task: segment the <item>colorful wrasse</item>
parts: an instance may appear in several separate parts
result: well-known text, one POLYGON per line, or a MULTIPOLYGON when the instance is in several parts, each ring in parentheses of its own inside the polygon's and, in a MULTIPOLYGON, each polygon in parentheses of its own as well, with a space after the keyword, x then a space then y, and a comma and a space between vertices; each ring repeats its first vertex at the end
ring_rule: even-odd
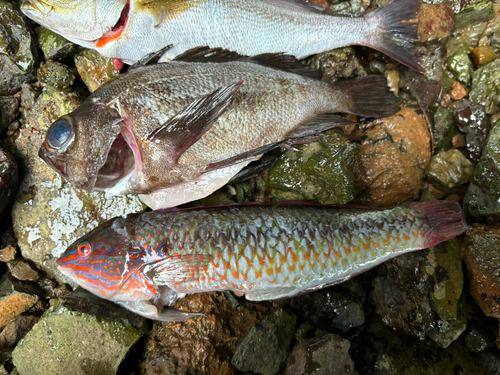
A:
POLYGON ((164 59, 171 59, 193 48, 201 46, 226 49, 250 56, 266 53, 286 53, 300 58, 348 45, 365 45, 381 51, 417 71, 423 71, 412 54, 413 44, 416 34, 415 21, 419 0, 395 0, 390 4, 359 18, 343 17, 333 17, 324 9, 299 0, 96 0, 24 0, 21 9, 28 17, 74 42, 88 48, 94 48, 103 55, 133 63, 138 61, 148 54, 170 45, 175 46, 165 54, 164 59))
POLYGON ((384 117, 395 113, 400 109, 393 103, 398 100, 389 90, 383 76, 372 76, 333 84, 290 72, 309 75, 313 72, 289 56, 277 55, 249 58, 222 51, 198 49, 178 60, 167 63, 136 67, 99 88, 75 111, 58 119, 48 130, 45 142, 40 149, 40 156, 69 182, 80 189, 105 191, 112 194, 141 194, 141 199, 153 209, 172 207, 207 196, 225 184, 245 166, 266 152, 292 139, 310 137, 332 127, 348 123, 345 119, 331 114, 338 112, 346 112, 369 117, 384 117), (279 65, 280 69, 270 68, 265 64, 279 65))
POLYGON ((110 220, 71 245, 58 261, 60 271, 78 284, 99 296, 119 303, 133 311, 152 319, 165 320, 182 320, 194 315, 161 307, 171 304, 185 293, 230 290, 244 293, 247 299, 257 301, 289 297, 344 281, 397 255, 429 247, 462 233, 467 227, 463 213, 458 203, 443 201, 425 203, 414 203, 390 209, 378 210, 278 204, 274 205, 236 205, 161 212, 153 211, 110 220))

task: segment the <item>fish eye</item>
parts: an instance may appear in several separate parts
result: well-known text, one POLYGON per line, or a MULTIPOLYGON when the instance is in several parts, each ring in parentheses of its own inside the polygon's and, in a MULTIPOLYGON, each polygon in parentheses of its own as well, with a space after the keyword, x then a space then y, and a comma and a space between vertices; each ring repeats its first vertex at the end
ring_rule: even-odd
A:
POLYGON ((56 150, 60 153, 65 152, 72 143, 75 135, 71 124, 66 118, 61 118, 52 124, 47 133, 46 138, 47 145, 52 149, 56 150))
POLYGON ((78 252, 81 257, 88 257, 90 254, 92 249, 90 244, 87 242, 82 242, 78 247, 78 252))

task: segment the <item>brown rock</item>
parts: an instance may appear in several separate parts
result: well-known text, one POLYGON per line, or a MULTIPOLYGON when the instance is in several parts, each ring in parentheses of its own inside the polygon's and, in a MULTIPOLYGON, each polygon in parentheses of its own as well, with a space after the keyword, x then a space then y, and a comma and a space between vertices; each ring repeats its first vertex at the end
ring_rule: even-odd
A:
POLYGON ((39 317, 32 315, 19 315, 9 322, 0 334, 0 348, 8 348, 14 345, 25 336, 38 321, 39 317))
POLYGON ((8 245, 8 246, 0 250, 0 262, 8 262, 14 260, 16 256, 17 251, 16 250, 12 245, 8 245))
POLYGON ((443 38, 449 36, 455 27, 455 16, 453 11, 448 4, 439 4, 433 5, 424 3, 420 6, 418 14, 418 41, 425 42, 443 38))
POLYGON ((177 303, 175 307, 187 311, 201 312, 205 315, 184 322, 172 323, 164 323, 156 322, 146 344, 147 359, 142 363, 142 374, 150 375, 155 374, 176 374, 189 372, 202 374, 225 375, 234 374, 236 369, 230 364, 238 340, 246 334, 254 324, 264 317, 268 309, 262 304, 256 304, 246 301, 242 302, 237 308, 232 307, 232 303, 237 303, 236 299, 232 301, 225 294, 212 292, 189 295, 177 303))
POLYGON ((460 100, 464 98, 467 94, 467 92, 466 90, 459 82, 455 81, 452 86, 451 94, 451 98, 455 100, 460 100))
POLYGON ((390 117, 376 120, 369 124, 358 132, 358 140, 360 144, 358 157, 354 172, 355 179, 360 194, 357 199, 358 203, 372 206, 385 207, 390 206, 417 198, 421 189, 424 176, 424 171, 430 161, 431 155, 430 136, 426 122, 412 110, 408 108, 403 108, 400 112, 390 117))
POLYGON ((484 313, 488 316, 496 318, 500 318, 500 275, 498 271, 500 262, 500 226, 491 226, 479 224, 474 224, 469 227, 466 233, 463 249, 463 255, 471 281, 470 288, 470 293, 484 313))
POLYGON ((478 46, 473 49, 472 54, 476 63, 480 66, 485 65, 494 60, 498 57, 497 56, 492 46, 478 46))
POLYGON ((40 275, 37 271, 33 270, 27 262, 23 261, 18 261, 10 266, 10 270, 12 275, 19 280, 26 281, 37 281, 40 279, 40 275))
POLYGON ((39 297, 18 292, 14 292, 14 293, 1 299, 0 300, 0 329, 6 327, 10 320, 21 314, 36 303, 39 297))
POLYGON ((452 144, 454 148, 465 148, 466 146, 466 144, 464 136, 461 134, 456 134, 452 139, 452 144))

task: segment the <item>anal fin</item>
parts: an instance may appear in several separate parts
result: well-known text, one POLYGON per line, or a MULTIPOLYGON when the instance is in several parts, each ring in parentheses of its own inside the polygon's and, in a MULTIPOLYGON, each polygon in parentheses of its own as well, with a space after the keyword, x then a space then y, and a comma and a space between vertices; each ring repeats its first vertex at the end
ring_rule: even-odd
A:
POLYGON ((269 287, 265 289, 254 291, 245 292, 246 299, 252 301, 260 301, 271 300, 289 297, 292 297, 296 295, 300 292, 294 285, 289 287, 269 287))

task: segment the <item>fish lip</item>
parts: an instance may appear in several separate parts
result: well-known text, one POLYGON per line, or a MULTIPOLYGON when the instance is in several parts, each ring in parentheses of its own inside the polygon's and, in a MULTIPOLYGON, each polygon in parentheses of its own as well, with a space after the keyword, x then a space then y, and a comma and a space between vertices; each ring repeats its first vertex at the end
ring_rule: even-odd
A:
POLYGON ((39 148, 38 156, 49 166, 63 177, 67 179, 67 164, 65 158, 54 154, 49 152, 46 148, 45 143, 39 148))
POLYGON ((93 41, 96 48, 102 48, 106 46, 109 42, 116 41, 125 31, 129 23, 131 11, 132 11, 132 4, 131 0, 129 0, 124 6, 121 11, 120 16, 112 28, 108 32, 104 34, 99 38, 93 41))
POLYGON ((28 17, 36 19, 40 19, 40 16, 48 17, 54 8, 52 6, 45 3, 41 0, 24 0, 20 7, 21 11, 28 17))

